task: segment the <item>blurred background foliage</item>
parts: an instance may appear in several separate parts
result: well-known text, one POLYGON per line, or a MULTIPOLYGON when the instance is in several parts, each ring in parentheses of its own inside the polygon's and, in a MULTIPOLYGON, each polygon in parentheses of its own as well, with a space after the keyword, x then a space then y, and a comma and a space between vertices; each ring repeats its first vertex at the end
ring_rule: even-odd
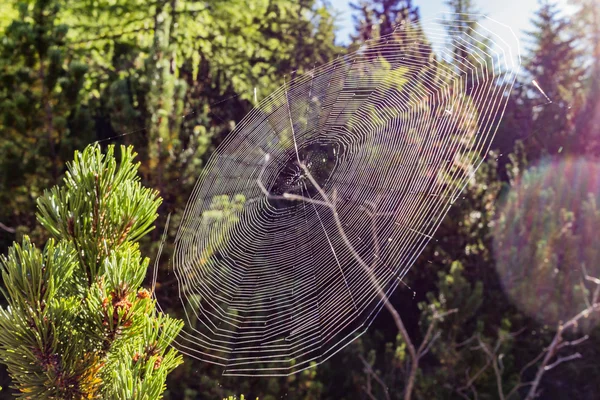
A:
MULTIPOLYGON (((349 44, 336 45, 335 14, 329 2, 313 0, 0 0, 0 253, 26 233, 37 241, 46 239, 35 219, 35 201, 42 191, 59 182, 74 151, 98 140, 103 147, 113 143, 134 145, 142 163, 140 170, 144 184, 158 190, 163 198, 157 227, 142 244, 146 254, 155 254, 167 213, 172 213, 169 235, 173 236, 190 190, 211 152, 251 108, 295 71, 302 73, 362 44, 366 39, 386 33, 403 19, 419 20, 418 0, 367 0, 354 3, 355 31, 349 44)), ((512 92, 490 153, 406 278, 406 286, 391 297, 414 341, 419 342, 432 320, 432 311, 458 310, 437 323, 436 338, 420 364, 413 398, 500 398, 498 377, 484 349, 494 349, 505 398, 512 388, 533 378, 537 366, 526 367, 550 343, 560 319, 576 313, 586 291, 577 286, 584 263, 589 274, 600 274, 596 244, 600 218, 597 208, 600 182, 600 4, 597 0, 573 0, 568 14, 553 4, 541 1, 525 43, 523 71, 512 92), (510 271, 521 271, 518 280, 510 271)), ((222 377, 219 369, 189 358, 169 376, 167 399, 217 399, 240 393, 263 399, 402 399, 406 376, 406 346, 387 313, 383 311, 368 332, 323 365, 286 378, 260 379, 222 377)), ((595 399, 600 391, 600 328, 592 321, 586 328, 589 339, 577 346, 583 357, 547 371, 541 383, 543 399, 595 399)), ((162 258, 157 289, 161 298, 175 298, 176 283, 167 263, 170 249, 168 245, 162 258)), ((470 0, 448 0, 445 11, 464 13, 477 11, 470 0)), ((511 398, 526 398, 527 387, 513 391, 511 398)), ((9 380, 3 370, 0 383, 6 389, 9 380)))

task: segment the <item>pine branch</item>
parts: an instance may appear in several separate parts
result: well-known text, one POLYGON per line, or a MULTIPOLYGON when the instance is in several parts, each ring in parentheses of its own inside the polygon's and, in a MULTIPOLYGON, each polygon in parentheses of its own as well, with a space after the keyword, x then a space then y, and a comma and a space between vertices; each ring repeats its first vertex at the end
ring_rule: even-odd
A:
POLYGON ((15 244, 6 257, 1 257, 1 272, 4 283, 3 293, 8 301, 8 307, 0 310, 0 358, 7 366, 15 388, 26 398, 83 399, 113 398, 118 399, 159 399, 164 391, 166 375, 182 362, 181 356, 169 346, 182 327, 182 322, 168 317, 157 311, 155 301, 146 289, 141 288, 149 263, 141 254, 136 241, 151 230, 161 201, 156 192, 141 186, 137 174, 138 164, 133 163, 134 154, 131 148, 121 147, 120 163, 116 161, 112 145, 103 155, 98 145, 76 152, 62 186, 51 189, 38 199, 38 219, 53 237, 40 252, 26 237, 21 245, 15 244))

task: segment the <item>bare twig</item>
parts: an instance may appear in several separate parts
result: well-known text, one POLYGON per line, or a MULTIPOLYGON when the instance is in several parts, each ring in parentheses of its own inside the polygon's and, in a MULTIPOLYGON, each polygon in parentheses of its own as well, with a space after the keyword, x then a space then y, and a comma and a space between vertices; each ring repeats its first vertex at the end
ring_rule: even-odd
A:
MULTIPOLYGON (((420 352, 419 353, 419 359, 426 355, 429 351, 435 342, 441 335, 441 331, 438 331, 429 342, 425 348, 420 352)), ((426 343, 424 340, 423 343, 426 343)))
POLYGON ((576 359, 582 358, 581 354, 577 352, 568 356, 564 357, 561 356, 557 358, 557 360, 553 363, 549 365, 544 368, 545 371, 548 371, 552 369, 562 363, 565 362, 576 359))
POLYGON ((492 362, 492 361, 488 356, 487 359, 486 364, 482 367, 471 377, 470 378, 467 371, 466 373, 467 377, 467 381, 465 385, 457 389, 458 393, 464 396, 464 392, 465 390, 473 388, 476 380, 488 369, 492 362))
POLYGON ((502 376, 501 371, 499 367, 499 357, 496 356, 496 353, 499 348, 501 344, 502 340, 501 338, 498 339, 497 344, 493 352, 488 347, 481 339, 482 338, 478 337, 479 347, 484 351, 491 361, 494 372, 496 379, 498 394, 500 400, 504 400, 505 398, 503 390, 502 380, 502 376))
POLYGON ((433 344, 439 337, 441 333, 439 331, 432 337, 433 332, 436 326, 436 322, 451 314, 456 313, 459 309, 452 309, 442 313, 439 313, 435 308, 431 306, 432 312, 433 310, 432 320, 428 327, 428 328, 422 342, 417 351, 417 356, 419 360, 428 353, 433 344))
POLYGON ((502 382, 502 375, 504 368, 502 361, 504 354, 497 354, 507 339, 514 338, 522 333, 525 329, 524 328, 515 332, 499 335, 493 348, 492 348, 485 343, 478 334, 471 337, 458 345, 459 346, 464 346, 474 341, 477 341, 478 345, 471 348, 474 350, 482 350, 486 355, 486 362, 471 378, 467 373, 467 381, 464 386, 457 389, 458 393, 464 396, 466 390, 470 389, 476 393, 474 390, 474 384, 479 377, 491 366, 493 367, 495 378, 496 376, 496 381, 499 399, 507 399, 514 393, 510 392, 505 397, 502 382))
POLYGON ((518 384, 509 392, 509 394, 505 397, 508 399, 516 393, 517 393, 518 390, 527 386, 531 385, 531 382, 522 382, 518 384))
MULTIPOLYGON (((371 376, 379 383, 383 390, 386 398, 388 400, 390 400, 390 397, 389 392, 387 386, 376 373, 372 368, 370 364, 365 360, 363 356, 359 354, 359 358, 365 367, 365 371, 367 372, 368 376, 371 376)), ((371 398, 375 398, 374 397, 371 392, 370 387, 370 382, 369 382, 367 395, 371 398)))
POLYGON ((15 233, 16 231, 16 229, 8 226, 0 222, 0 229, 1 229, 9 233, 15 233))
POLYGON ((562 344, 558 346, 558 349, 569 346, 575 346, 580 344, 588 339, 589 339, 589 335, 584 335, 584 336, 578 339, 571 341, 566 341, 562 343, 562 344))
MULTIPOLYGON (((586 298, 586 308, 565 323, 558 325, 556 333, 550 345, 539 355, 531 362, 526 365, 526 369, 535 364, 542 359, 533 381, 523 384, 519 386, 531 385, 526 400, 532 400, 539 394, 538 389, 544 373, 565 362, 581 358, 582 356, 579 352, 566 356, 559 356, 552 364, 551 361, 557 354, 559 350, 565 347, 578 345, 588 339, 587 335, 575 340, 568 342, 564 342, 563 335, 568 329, 577 327, 580 320, 587 318, 592 314, 600 311, 600 279, 588 275, 584 265, 582 265, 583 274, 586 281, 591 282, 596 285, 595 289, 591 297, 591 301, 586 298)), ((514 393, 519 388, 513 388, 510 394, 514 393)), ((581 286, 586 287, 583 281, 581 286)))
POLYGON ((471 390, 474 396, 474 400, 478 400, 478 393, 475 388, 475 386, 471 386, 471 390))

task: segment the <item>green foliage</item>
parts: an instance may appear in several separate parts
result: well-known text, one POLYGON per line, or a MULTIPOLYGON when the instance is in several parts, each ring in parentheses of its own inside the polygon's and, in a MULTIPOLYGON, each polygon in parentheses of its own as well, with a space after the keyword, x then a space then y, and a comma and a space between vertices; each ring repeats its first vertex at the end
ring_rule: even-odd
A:
POLYGON ((155 219, 160 200, 156 191, 142 187, 137 172, 139 165, 132 162, 134 154, 132 148, 123 148, 119 165, 114 157, 113 147, 109 147, 105 156, 97 146, 90 148, 85 153, 75 152, 75 159, 70 165, 62 186, 53 188, 38 200, 38 221, 56 238, 67 238, 71 240, 81 259, 82 266, 85 270, 91 284, 91 277, 97 276, 103 261, 116 249, 138 240, 152 229, 151 225, 155 219), (96 200, 90 202, 90 196, 96 200))
MULTIPOLYGON (((64 159, 71 156, 74 149, 82 145, 91 131, 91 118, 86 107, 81 102, 82 87, 89 67, 70 56, 66 43, 69 27, 58 20, 58 5, 49 0, 40 1, 21 3, 12 2, 7 6, 18 12, 13 19, 4 29, 0 43, 0 133, 0 157, 2 164, 0 171, 0 201, 5 205, 0 212, 0 219, 5 225, 21 231, 34 228, 35 220, 34 215, 35 199, 42 193, 43 189, 56 183, 64 165, 64 159), (72 131, 83 132, 74 136, 72 131)), ((1 237, 2 245, 9 242, 1 237)))
POLYGON ((0 356, 22 398, 77 399, 109 398, 114 399, 157 399, 162 397, 167 374, 182 362, 181 356, 169 346, 182 327, 182 323, 156 311, 154 301, 147 290, 140 288, 150 261, 142 258, 137 241, 151 229, 160 200, 155 192, 142 187, 136 174, 138 165, 133 163, 134 154, 131 148, 121 147, 120 163, 116 163, 112 145, 103 155, 98 146, 91 146, 81 153, 77 152, 61 187, 55 187, 38 200, 38 219, 53 237, 40 252, 26 236, 21 245, 15 244, 2 259, 3 293, 9 305, 0 311, 0 356))
MULTIPOLYGON (((238 397, 236 396, 227 396, 229 397, 222 399, 225 400, 238 400, 238 397)), ((239 400, 245 400, 245 399, 244 395, 240 395, 239 400)), ((258 397, 255 399, 258 400, 258 397)))
POLYGON ((142 172, 145 179, 170 196, 170 176, 178 178, 180 183, 190 184, 194 182, 203 155, 209 148, 212 137, 218 142, 246 112, 254 101, 255 89, 258 99, 263 98, 282 83, 282 77, 294 70, 305 70, 330 60, 337 49, 333 44, 333 19, 327 8, 317 5, 316 1, 262 0, 247 1, 231 0, 202 4, 191 1, 158 1, 149 3, 139 0, 125 0, 117 5, 108 0, 62 10, 58 19, 69 25, 77 25, 69 33, 67 41, 90 68, 90 100, 100 97, 109 100, 100 108, 109 121, 109 136, 146 127, 134 137, 123 139, 136 144, 144 161, 142 172), (215 103, 223 103, 221 107, 211 107, 215 103))
MULTIPOLYGON (((156 398, 162 393, 166 376, 181 360, 167 345, 181 325, 156 311, 147 291, 139 289, 148 266, 140 251, 157 244, 158 235, 148 235, 159 205, 170 212, 177 227, 188 194, 210 152, 256 101, 265 97, 296 69, 301 73, 330 60, 345 50, 334 45, 333 11, 322 2, 310 0, 233 0, 198 2, 186 0, 65 2, 56 0, 6 0, 0 13, 0 196, 0 245, 5 249, 18 238, 2 260, 5 306, 0 312, 0 353, 24 398, 156 398), (133 164, 130 148, 116 160, 110 147, 104 157, 96 147, 79 153, 67 171, 64 161, 94 139, 135 144, 142 164, 133 164), (33 216, 36 199, 66 173, 64 185, 49 192, 38 201, 40 227, 33 216), (42 249, 33 246, 47 236, 52 237, 42 249), (156 191, 143 188, 140 182, 159 191, 164 200, 161 206, 156 191)), ((540 166, 528 171, 529 163, 547 155, 598 155, 600 29, 597 23, 598 1, 576 0, 577 17, 561 16, 556 7, 544 3, 535 17, 525 61, 527 77, 514 88, 493 145, 499 152, 491 152, 452 209, 406 279, 417 295, 400 290, 392 298, 417 346, 431 324, 434 313, 457 309, 435 325, 439 335, 420 364, 415 398, 464 398, 473 392, 458 392, 477 371, 487 366, 475 381, 478 398, 499 398, 496 378, 479 341, 502 355, 502 379, 507 390, 517 381, 521 368, 547 346, 553 322, 568 304, 573 310, 582 305, 581 259, 592 274, 596 257, 593 237, 599 214, 594 199, 580 195, 578 205, 562 203, 566 188, 539 187, 540 166), (549 317, 540 322, 516 309, 497 272, 498 263, 536 276, 545 285, 510 285, 514 293, 536 293, 543 286, 542 296, 525 299, 533 310, 544 299, 549 317), (528 206, 511 214, 503 206, 528 198, 528 206), (540 191, 532 197, 513 192, 519 184, 540 191), (553 103, 531 82, 534 78, 553 103)), ((257 381, 221 376, 221 369, 191 360, 172 372, 166 398, 222 398, 239 391, 262 398, 343 399, 366 397, 367 386, 376 398, 403 398, 408 349, 383 311, 368 332, 323 365, 290 377, 257 381), (362 357, 384 384, 379 384, 361 361, 362 357)), ((543 382, 547 398, 579 398, 598 391, 599 330, 589 326, 590 339, 578 348, 585 359, 557 369, 557 374, 543 382)), ((372 37, 386 33, 403 18, 417 19, 419 10, 407 0, 370 0, 358 3, 354 49, 372 37)), ((215 243, 225 243, 245 198, 217 197, 201 223, 220 224, 215 243)), ((157 289, 165 300, 176 296, 169 266, 162 266, 157 289)), ((472 1, 447 1, 454 12, 472 12, 472 1)), ((390 91, 420 77, 404 75, 390 79, 390 91)), ((474 23, 465 19, 460 27, 465 41, 474 23)), ((205 249, 204 259, 210 262, 215 247, 205 249)), ((376 123, 379 110, 368 110, 376 123)), ((472 122, 456 129, 475 129, 472 122)), ((362 149, 377 154, 385 149, 362 149)))
POLYGON ((330 60, 340 49, 334 45, 333 18, 330 9, 313 0, 297 1, 233 0, 204 3, 185 0, 148 2, 140 0, 80 2, 10 0, 2 10, 0 52, 0 147, 0 201, 7 206, 0 211, 0 221, 9 231, 0 229, 0 244, 6 247, 14 240, 14 230, 40 237, 42 232, 33 232, 35 200, 45 188, 56 184, 64 169, 64 162, 74 151, 97 139, 134 144, 143 162, 140 171, 144 182, 160 191, 167 211, 183 210, 186 198, 180 189, 192 187, 209 150, 221 141, 253 104, 255 95, 260 100, 281 84, 284 76, 296 69, 301 72, 330 60))

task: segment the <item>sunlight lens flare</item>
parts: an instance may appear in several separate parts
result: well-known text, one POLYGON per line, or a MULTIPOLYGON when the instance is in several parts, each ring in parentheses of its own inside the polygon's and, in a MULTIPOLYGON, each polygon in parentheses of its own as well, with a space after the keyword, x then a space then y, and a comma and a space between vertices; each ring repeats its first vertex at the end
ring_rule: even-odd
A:
MULTIPOLYGON (((494 228, 494 246, 497 269, 507 294, 522 311, 542 323, 553 326, 570 319, 586 308, 586 299, 590 298, 594 285, 585 279, 585 275, 600 277, 600 247, 597 242, 600 229, 600 164, 582 159, 568 159, 547 161, 526 171, 510 192, 494 228)), ((588 319, 578 327, 582 330, 586 330, 598 321, 588 319)))

